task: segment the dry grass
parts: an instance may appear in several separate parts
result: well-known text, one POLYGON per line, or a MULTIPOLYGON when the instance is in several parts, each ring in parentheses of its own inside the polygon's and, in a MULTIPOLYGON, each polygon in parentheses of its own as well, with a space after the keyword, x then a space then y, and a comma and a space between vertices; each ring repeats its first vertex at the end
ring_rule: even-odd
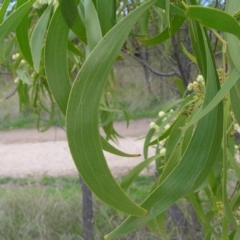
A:
MULTIPOLYGON (((81 192, 78 178, 68 177, 60 177, 56 178, 44 176, 42 179, 35 179, 31 177, 20 179, 4 178, 0 179, 0 239, 3 240, 64 240, 82 240, 81 197, 81 192)), ((108 207, 95 198, 93 204, 94 210, 94 239, 103 239, 104 235, 110 232, 122 222, 127 217, 108 207)), ((134 200, 139 203, 145 198, 153 182, 151 178, 144 176, 139 176, 130 189, 129 193, 134 200)), ((160 236, 150 232, 146 226, 144 226, 136 231, 117 239, 119 240, 158 240, 162 239, 160 236)), ((170 240, 191 240, 193 236, 183 235, 181 230, 173 222, 169 216, 166 218, 167 230, 170 240)))
MULTIPOLYGON (((81 193, 78 179, 72 178, 56 178, 46 177, 41 180, 25 179, 1 179, 0 198, 0 239, 3 240, 51 240, 57 240, 61 239, 68 240, 82 240, 81 197, 81 193)), ((95 229, 94 239, 103 239, 103 235, 114 229, 126 217, 107 207, 95 199, 94 201, 95 229)), ((160 238, 143 228, 136 232, 122 238, 122 240, 138 239, 151 240, 160 238)))

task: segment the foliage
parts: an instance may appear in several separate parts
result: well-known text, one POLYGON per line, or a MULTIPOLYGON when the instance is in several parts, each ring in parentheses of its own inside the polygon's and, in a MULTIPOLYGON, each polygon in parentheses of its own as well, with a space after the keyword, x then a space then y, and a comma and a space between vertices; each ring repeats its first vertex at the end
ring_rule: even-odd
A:
MULTIPOLYGON (((113 239, 134 230, 147 223, 150 229, 157 225, 158 233, 168 240, 165 231, 163 213, 179 199, 184 198, 191 202, 203 226, 206 239, 238 239, 240 234, 239 221, 239 167, 237 157, 239 145, 236 140, 240 121, 240 114, 238 105, 240 98, 240 89, 239 42, 240 36, 239 15, 240 3, 236 1, 227 1, 226 11, 199 5, 195 0, 177 1, 164 0, 134 1, 118 1, 111 4, 104 0, 84 1, 50 1, 18 0, 15 10, 0 24, 1 40, 1 50, 6 43, 4 39, 8 38, 8 42, 17 42, 21 53, 14 56, 15 61, 11 67, 18 77, 18 90, 21 104, 34 106, 39 116, 42 112, 49 113, 50 120, 43 130, 50 126, 54 111, 54 103, 49 110, 44 106, 44 98, 49 98, 52 102, 56 102, 59 108, 66 117, 66 125, 69 147, 77 168, 83 179, 96 196, 110 206, 130 216, 111 233, 105 236, 105 239, 113 239), (145 161, 131 171, 120 186, 111 175, 105 160, 102 149, 118 154, 118 150, 112 147, 106 140, 115 139, 118 135, 112 126, 114 117, 121 108, 114 93, 114 74, 112 68, 115 61, 121 59, 120 52, 129 36, 142 44, 156 44, 171 38, 174 45, 174 34, 181 26, 183 22, 188 25, 193 52, 184 51, 199 69, 199 75, 195 82, 188 85, 188 90, 181 100, 162 109, 156 122, 151 124, 151 128, 146 137, 144 152, 145 161), (146 199, 139 206, 124 192, 137 174, 149 163, 155 160, 159 176, 146 199), (149 24, 163 18, 165 29, 153 37, 149 32, 149 24), (221 48, 222 63, 217 67, 215 61, 217 45, 221 48), (152 159, 148 159, 148 147, 152 145, 156 146, 156 154, 152 159), (106 138, 99 135, 99 126, 105 130, 106 138), (215 35, 215 45, 213 49, 209 37, 215 35), (207 202, 210 207, 207 211, 204 206, 207 202), (232 190, 229 186, 229 182, 235 185, 232 190), (15 29, 15 34, 9 35, 15 29)), ((8 2, 5 0, 0 12, 0 16, 4 16, 8 2)))

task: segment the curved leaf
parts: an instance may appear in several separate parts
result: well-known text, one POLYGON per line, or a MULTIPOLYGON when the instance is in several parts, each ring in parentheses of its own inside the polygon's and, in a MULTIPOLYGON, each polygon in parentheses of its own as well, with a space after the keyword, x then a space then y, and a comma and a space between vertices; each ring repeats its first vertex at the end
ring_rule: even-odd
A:
POLYGON ((178 119, 174 122, 174 125, 168 140, 166 150, 166 160, 167 162, 170 157, 170 156, 175 149, 179 143, 183 134, 183 131, 179 129, 186 123, 187 119, 188 121, 188 116, 183 114, 181 115, 180 115, 178 119))
POLYGON ((72 42, 70 41, 68 41, 68 50, 80 57, 82 58, 86 58, 85 57, 81 51, 77 48, 76 48, 72 42))
POLYGON ((87 44, 86 29, 79 15, 76 1, 74 0, 67 0, 69 1, 63 0, 59 0, 59 5, 62 13, 66 22, 69 27, 80 40, 86 44, 87 44))
POLYGON ((45 51, 45 66, 47 79, 50 89, 57 104, 64 116, 66 113, 68 99, 70 92, 71 87, 70 80, 68 72, 67 50, 69 27, 67 26, 59 8, 57 8, 52 18, 50 23, 46 40, 45 51))
POLYGON ((101 27, 103 35, 105 35, 116 23, 116 2, 114 1, 102 0, 98 0, 96 6, 97 4, 97 10, 101 27))
POLYGON ((183 51, 187 57, 188 57, 191 62, 192 60, 192 62, 197 64, 196 58, 187 50, 183 44, 182 42, 181 44, 183 51))
POLYGON ((9 4, 11 0, 4 0, 2 5, 0 9, 0 22, 1 24, 3 20, 7 10, 9 4))
POLYGON ((96 10, 92 1, 84 1, 85 20, 86 32, 88 44, 87 43, 89 52, 88 54, 92 51, 102 38, 102 35, 101 28, 98 16, 96 10))
POLYGON ((1 34, 0 37, 0 41, 1 41, 12 31, 16 28, 22 19, 26 14, 29 10, 35 1, 36 0, 30 0, 24 4, 16 10, 3 21, 0 26, 0 30, 1 34))
POLYGON ((156 36, 148 39, 138 39, 138 41, 142 44, 151 46, 152 45, 158 44, 163 42, 169 38, 177 32, 182 25, 185 19, 184 17, 179 16, 175 15, 177 16, 174 16, 171 22, 171 29, 168 28, 168 27, 162 32, 156 36))
MULTIPOLYGON (((32 66, 33 66, 31 51, 29 43, 28 31, 29 29, 29 21, 28 14, 26 14, 22 20, 20 22, 17 28, 16 29, 16 36, 19 47, 24 57, 31 67, 32 66)), ((24 4, 25 2, 25 0, 21 0, 21 1, 18 0, 17 3, 17 8, 24 4)))
MULTIPOLYGON (((228 43, 227 47, 227 51, 229 56, 231 60, 230 64, 232 65, 233 64, 236 69, 240 72, 240 63, 239 65, 240 59, 240 55, 239 40, 237 37, 231 34, 226 33, 225 36, 226 39, 228 43)), ((226 12, 229 14, 233 15, 236 11, 238 9, 240 9, 240 1, 227 1, 226 4, 226 12)))
POLYGON ((133 11, 110 30, 91 53, 82 67, 73 85, 69 99, 66 118, 67 134, 70 150, 78 170, 88 187, 104 202, 112 207, 129 214, 138 216, 142 216, 146 214, 146 210, 138 206, 131 201, 114 180, 108 167, 102 151, 99 133, 99 107, 101 99, 109 73, 111 72, 112 66, 124 42, 133 26, 144 11, 145 11, 154 4, 157 0, 152 0, 145 3, 133 11))
MULTIPOLYGON (((135 229, 144 224, 164 211, 180 198, 188 193, 193 187, 195 182, 202 171, 202 169, 206 164, 207 158, 209 161, 209 156, 212 151, 218 150, 221 146, 221 140, 219 140, 219 135, 216 139, 216 132, 222 133, 222 106, 220 105, 199 121, 199 122, 189 145, 182 158, 182 159, 176 167, 166 178, 149 196, 149 197, 140 205, 148 210, 148 214, 143 218, 130 217, 111 233, 105 236, 105 239, 113 239, 135 229)), ((209 48, 209 47, 205 41, 205 48, 207 51, 207 58, 205 59, 208 67, 206 70, 208 79, 206 89, 206 94, 204 106, 209 103, 217 92, 219 87, 218 78, 209 48)), ((205 34, 203 32, 203 37, 206 38, 205 34)))
POLYGON ((101 136, 100 135, 100 139, 103 150, 116 155, 124 157, 138 157, 142 155, 139 154, 129 154, 121 151, 116 148, 107 141, 101 136))
POLYGON ((229 14, 218 9, 213 8, 209 8, 198 6, 188 6, 185 14, 188 18, 197 20, 203 25, 209 28, 212 28, 221 31, 227 32, 232 34, 236 36, 240 39, 240 27, 238 23, 234 17, 229 14))
POLYGON ((49 4, 47 8, 41 16, 34 29, 32 35, 30 42, 30 44, 32 52, 33 62, 34 68, 36 72, 39 72, 40 67, 40 63, 42 50, 43 42, 49 20, 50 15, 52 10, 52 4, 49 4))
POLYGON ((239 79, 231 90, 230 92, 230 96, 232 109, 234 113, 234 115, 239 125, 240 123, 240 110, 239 106, 240 98, 240 79, 239 79))
MULTIPOLYGON (((170 4, 170 12, 177 15, 184 17, 184 10, 183 10, 175 5, 174 4, 170 4)), ((161 1, 157 1, 156 6, 158 6, 160 8, 165 9, 166 3, 167 0, 163 0, 161 1)))
MULTIPOLYGON (((54 98, 63 115, 66 115, 66 109, 71 87, 70 80, 68 72, 67 53, 67 46, 69 46, 68 35, 69 31, 69 27, 67 26, 59 8, 55 12, 52 18, 49 26, 45 49, 45 66, 48 84, 54 98)), ((101 142, 103 150, 120 156, 127 157, 138 157, 140 154, 131 154, 125 153, 117 149, 110 144, 101 136, 101 142)), ((75 48, 74 45, 70 49, 75 48)))
POLYGON ((206 67, 207 69, 205 58, 206 60, 206 54, 204 45, 204 41, 202 38, 201 30, 199 24, 198 25, 196 21, 190 21, 189 25, 189 29, 191 40, 192 46, 197 62, 199 68, 205 80, 206 78, 206 67), (200 41, 198 40, 201 39, 200 41))
MULTIPOLYGON (((228 44, 227 49, 228 56, 230 61, 229 61, 231 68, 236 68, 240 73, 240 63, 239 65, 240 59, 240 55, 239 40, 236 36, 229 34, 225 34, 225 38, 226 38, 228 44)), ((240 123, 240 115, 239 104, 238 106, 240 99, 240 80, 238 80, 230 92, 231 103, 232 105, 232 109, 236 118, 238 122, 239 125, 240 123)), ((237 11, 235 10, 240 8, 240 1, 227 1, 226 7, 226 11, 230 14, 233 14, 237 11)))

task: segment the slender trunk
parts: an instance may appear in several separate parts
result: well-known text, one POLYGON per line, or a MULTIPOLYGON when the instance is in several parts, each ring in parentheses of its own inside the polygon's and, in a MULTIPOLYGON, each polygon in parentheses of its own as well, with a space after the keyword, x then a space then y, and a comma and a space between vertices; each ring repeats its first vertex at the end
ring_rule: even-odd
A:
MULTIPOLYGON (((144 71, 145 79, 148 90, 148 92, 151 96, 152 95, 152 91, 150 81, 150 77, 148 67, 147 69, 146 65, 142 64, 144 71)), ((144 48, 144 52, 140 52, 140 57, 143 61, 147 63, 148 61, 148 55, 147 48, 144 48)))
MULTIPOLYGON (((188 74, 186 68, 183 63, 184 61, 183 62, 183 57, 180 56, 179 47, 176 37, 173 35, 171 39, 172 41, 173 55, 175 60, 176 60, 179 71, 180 72, 182 81, 185 88, 186 89, 188 85, 188 74)), ((186 65, 186 63, 184 64, 186 65)))
POLYGON ((93 210, 92 197, 92 193, 88 187, 80 177, 81 186, 82 190, 82 208, 83 232, 83 239, 86 240, 92 240, 94 239, 93 234, 93 228, 94 224, 93 217, 93 210))
POLYGON ((175 204, 174 204, 168 209, 168 213, 171 217, 179 229, 180 230, 181 230, 183 234, 185 234, 189 231, 190 225, 184 215, 180 208, 175 204))

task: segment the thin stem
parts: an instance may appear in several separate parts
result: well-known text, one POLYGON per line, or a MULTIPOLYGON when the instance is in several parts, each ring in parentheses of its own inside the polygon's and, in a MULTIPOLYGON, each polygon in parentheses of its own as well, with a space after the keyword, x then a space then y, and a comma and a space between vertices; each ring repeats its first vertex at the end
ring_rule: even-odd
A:
POLYGON ((231 195, 229 199, 229 201, 230 203, 237 190, 239 185, 239 181, 238 180, 235 186, 234 190, 231 195))

